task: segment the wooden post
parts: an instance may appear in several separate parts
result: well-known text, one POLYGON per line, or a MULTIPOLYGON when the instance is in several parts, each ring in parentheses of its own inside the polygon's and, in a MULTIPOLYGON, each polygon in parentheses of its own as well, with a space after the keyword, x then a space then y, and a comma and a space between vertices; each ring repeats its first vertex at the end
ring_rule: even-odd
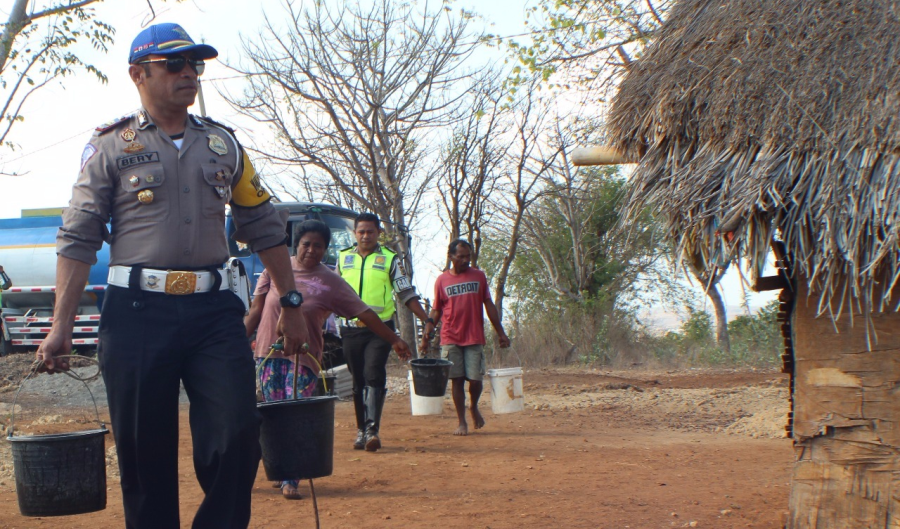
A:
POLYGON ((900 528, 900 313, 875 314, 871 316, 878 339, 877 344, 872 338, 872 351, 868 350, 865 318, 859 314, 853 314, 853 327, 846 312, 835 325, 827 314, 816 318, 817 295, 811 297, 800 280, 792 319, 795 377, 793 434, 796 460, 793 472, 788 529, 900 528))
POLYGON ((635 163, 635 161, 626 159, 624 156, 612 147, 598 146, 593 147, 572 149, 571 160, 574 166, 612 165, 631 163, 635 163))

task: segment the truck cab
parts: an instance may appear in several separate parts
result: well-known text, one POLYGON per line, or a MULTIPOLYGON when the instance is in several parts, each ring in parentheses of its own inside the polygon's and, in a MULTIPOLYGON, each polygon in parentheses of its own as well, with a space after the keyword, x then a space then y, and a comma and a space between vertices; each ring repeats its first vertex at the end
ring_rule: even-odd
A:
MULTIPOLYGON (((345 208, 328 204, 299 202, 282 202, 273 204, 278 211, 287 211, 287 218, 286 235, 291 256, 295 254, 297 226, 305 220, 318 220, 324 222, 331 230, 332 237, 325 258, 325 264, 334 269, 336 265, 339 251, 355 244, 354 229, 354 221, 357 215, 355 211, 345 208)), ((230 210, 226 214, 226 236, 228 240, 230 256, 241 259, 251 280, 251 289, 255 289, 256 283, 264 268, 257 255, 252 253, 247 246, 236 241, 233 236, 236 229, 230 210)))

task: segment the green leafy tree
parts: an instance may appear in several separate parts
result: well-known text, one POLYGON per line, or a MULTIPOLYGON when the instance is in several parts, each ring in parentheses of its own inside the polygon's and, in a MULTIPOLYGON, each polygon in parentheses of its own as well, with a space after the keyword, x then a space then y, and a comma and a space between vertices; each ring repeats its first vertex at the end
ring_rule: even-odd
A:
MULTIPOLYGON (((106 53, 114 41, 115 29, 97 17, 95 6, 103 0, 60 0, 50 1, 30 0, 13 0, 6 22, 0 25, 0 146, 10 148, 15 146, 11 134, 15 124, 24 120, 23 110, 30 96, 51 82, 83 72, 89 73, 102 83, 107 83, 107 76, 94 65, 84 61, 74 48, 77 43, 88 42, 94 49, 106 53)), ((152 4, 148 1, 152 13, 152 4)))
POLYGON ((102 82, 107 82, 106 76, 94 66, 84 62, 71 48, 79 40, 89 40, 92 46, 105 52, 113 41, 115 29, 94 17, 94 10, 89 6, 101 0, 88 0, 51 3, 43 8, 38 8, 28 0, 15 0, 7 21, 3 24, 0 36, 0 91, 0 145, 11 147, 10 134, 15 124, 24 120, 22 110, 29 96, 56 79, 72 75, 81 70, 89 72, 102 82))
POLYGON ((546 81, 556 74, 559 83, 569 86, 573 83, 595 87, 602 86, 609 87, 623 68, 652 40, 674 0, 541 0, 538 4, 529 9, 527 24, 530 30, 527 40, 509 42, 510 49, 518 61, 521 71, 539 72, 546 81))

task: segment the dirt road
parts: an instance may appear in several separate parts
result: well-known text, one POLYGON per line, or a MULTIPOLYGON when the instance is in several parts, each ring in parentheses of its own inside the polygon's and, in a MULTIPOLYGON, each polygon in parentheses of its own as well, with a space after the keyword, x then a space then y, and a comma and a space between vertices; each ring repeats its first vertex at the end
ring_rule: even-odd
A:
MULTIPOLYGON (((546 370, 525 372, 526 412, 493 416, 488 399, 482 409, 488 425, 463 438, 450 435, 456 424, 449 399, 445 401, 443 416, 411 417, 409 397, 395 391, 385 406, 382 450, 376 453, 353 451, 350 446, 355 433, 350 402, 338 402, 336 413, 335 475, 314 481, 322 528, 441 527, 503 528, 536 527, 635 528, 699 527, 704 528, 781 527, 782 514, 787 508, 792 450, 790 441, 782 437, 787 403, 786 378, 772 371, 595 372, 546 370)), ((8 464, 0 472, 0 528, 109 528, 124 527, 118 482, 110 476, 107 510, 96 513, 60 518, 26 518, 19 515, 8 464)), ((314 527, 313 508, 306 486, 300 485, 305 499, 288 503, 266 480, 261 467, 253 494, 254 512, 251 528, 314 527)), ((202 495, 193 477, 187 414, 182 412, 181 467, 182 527, 188 527, 202 495)), ((12 393, 3 393, 0 401, 12 401, 12 393)), ((394 387, 401 390, 405 381, 398 380, 394 387)))

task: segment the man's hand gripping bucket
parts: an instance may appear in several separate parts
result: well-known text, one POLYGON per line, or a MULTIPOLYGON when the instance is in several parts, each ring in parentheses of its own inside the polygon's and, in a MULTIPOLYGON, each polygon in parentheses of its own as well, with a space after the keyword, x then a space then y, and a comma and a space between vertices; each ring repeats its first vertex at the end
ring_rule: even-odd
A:
MULTIPOLYGON (((21 383, 14 398, 13 411, 8 432, 8 440, 11 444, 19 509, 23 516, 57 516, 87 513, 105 509, 107 500, 106 471, 106 458, 104 438, 109 432, 100 418, 96 400, 86 382, 97 377, 99 373, 85 379, 66 370, 65 374, 82 382, 91 396, 99 429, 57 434, 22 436, 15 436, 15 413, 18 397, 27 380, 37 372, 41 362, 35 362, 31 371, 21 383)), ((64 355, 72 359, 76 355, 64 355)))

